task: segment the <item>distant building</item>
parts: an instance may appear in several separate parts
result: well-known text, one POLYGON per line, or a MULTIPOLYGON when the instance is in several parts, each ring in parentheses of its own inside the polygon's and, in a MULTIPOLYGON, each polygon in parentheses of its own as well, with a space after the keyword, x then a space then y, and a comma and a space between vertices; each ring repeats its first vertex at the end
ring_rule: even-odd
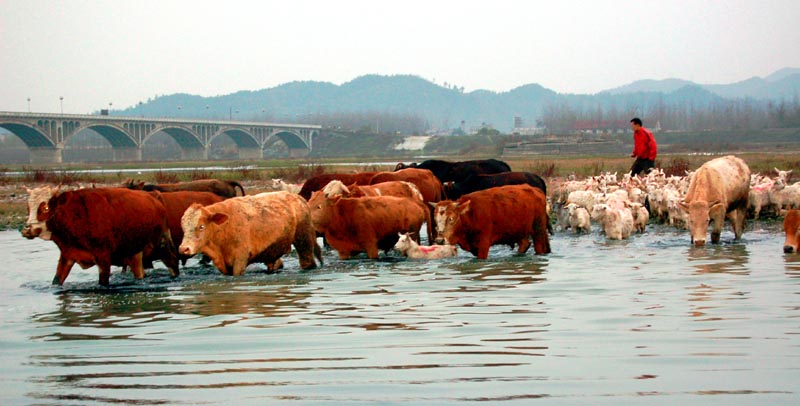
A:
POLYGON ((545 127, 514 127, 511 133, 514 135, 543 135, 547 132, 545 127))
POLYGON ((625 120, 576 120, 572 126, 572 130, 576 132, 597 134, 604 133, 622 133, 630 130, 630 122, 625 120))
POLYGON ((519 116, 514 116, 514 123, 513 128, 520 128, 524 127, 524 124, 522 118, 519 116))

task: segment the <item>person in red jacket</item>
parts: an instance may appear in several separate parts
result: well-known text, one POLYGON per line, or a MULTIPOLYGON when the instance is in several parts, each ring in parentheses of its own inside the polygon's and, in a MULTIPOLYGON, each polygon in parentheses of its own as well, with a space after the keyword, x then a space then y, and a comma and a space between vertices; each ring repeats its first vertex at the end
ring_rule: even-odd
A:
POLYGON ((652 132, 642 126, 642 121, 638 118, 634 118, 630 121, 634 136, 634 148, 631 156, 636 158, 630 170, 632 177, 642 172, 646 173, 653 169, 657 153, 657 144, 652 132))

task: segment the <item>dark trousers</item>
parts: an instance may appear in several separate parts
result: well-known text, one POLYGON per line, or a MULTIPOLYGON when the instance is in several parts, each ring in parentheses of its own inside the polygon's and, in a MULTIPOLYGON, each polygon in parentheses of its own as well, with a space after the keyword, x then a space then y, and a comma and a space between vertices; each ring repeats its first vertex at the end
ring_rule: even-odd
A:
POLYGON ((641 158, 636 158, 630 170, 632 176, 638 175, 638 174, 642 173, 646 174, 654 168, 654 160, 650 160, 641 158))

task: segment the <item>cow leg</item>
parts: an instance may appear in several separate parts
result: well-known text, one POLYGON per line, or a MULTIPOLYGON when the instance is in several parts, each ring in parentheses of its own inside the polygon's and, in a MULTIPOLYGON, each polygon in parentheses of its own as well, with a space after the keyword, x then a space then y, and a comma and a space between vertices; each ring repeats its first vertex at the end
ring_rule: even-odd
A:
MULTIPOLYGON (((106 287, 109 286, 109 282, 111 270, 111 263, 110 258, 97 258, 96 263, 99 269, 99 284, 106 287)), ((141 262, 138 266, 141 267, 141 262)), ((135 272, 134 268, 131 270, 135 272)))
POLYGON ((721 226, 718 226, 717 222, 714 223, 711 233, 711 241, 714 245, 715 244, 719 243, 720 239, 721 231, 721 226))
POLYGON ((280 258, 273 262, 267 262, 263 263, 267 266, 269 274, 270 273, 277 273, 279 270, 284 268, 284 264, 280 258))
POLYGON ((225 262, 221 255, 217 257, 213 258, 212 261, 219 271, 225 275, 231 275, 231 271, 230 271, 228 266, 225 262))
POLYGON ((517 251, 519 255, 526 253, 530 246, 531 245, 529 237, 524 237, 518 242, 519 246, 517 251))
POLYGON ((297 252, 301 268, 305 270, 317 268, 314 260, 315 253, 320 260, 320 264, 322 262, 321 257, 321 251, 316 242, 313 231, 309 231, 304 233, 298 233, 293 243, 297 252))
POLYGON ((158 250, 159 252, 159 257, 169 270, 172 277, 174 278, 179 276, 179 263, 178 254, 168 229, 161 237, 158 250))
POLYGON ((142 279, 145 273, 142 258, 144 253, 140 252, 131 257, 127 260, 125 265, 130 267, 133 274, 136 279, 142 279))
POLYGON ((366 252, 369 258, 372 259, 377 259, 379 256, 379 250, 376 244, 375 244, 366 248, 366 252))
POLYGON ((73 265, 74 265, 75 261, 66 257, 62 253, 59 259, 57 267, 57 271, 52 281, 52 285, 62 285, 69 274, 73 265))
POLYGON ((244 274, 245 273, 245 269, 247 265, 247 260, 246 256, 244 257, 235 258, 232 264, 232 275, 235 276, 240 276, 244 274))
POLYGON ((735 240, 739 240, 743 234, 746 218, 746 207, 744 208, 738 208, 732 212, 733 216, 732 223, 733 229, 735 236, 735 240))

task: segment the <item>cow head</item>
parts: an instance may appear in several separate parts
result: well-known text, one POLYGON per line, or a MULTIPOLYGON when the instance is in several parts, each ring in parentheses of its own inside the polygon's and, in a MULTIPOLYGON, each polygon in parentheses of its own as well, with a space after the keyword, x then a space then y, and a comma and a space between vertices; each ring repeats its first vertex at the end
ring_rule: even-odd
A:
POLYGON ((460 220, 460 216, 467 213, 470 207, 470 201, 460 203, 447 200, 436 203, 430 203, 434 208, 434 217, 437 234, 436 243, 440 244, 444 243, 450 245, 454 245, 453 237, 456 226, 460 220))
POLYGON ((787 214, 784 220, 784 229, 786 237, 783 249, 785 253, 798 253, 798 242, 800 239, 800 211, 796 210, 790 210, 787 214))
POLYGON ((317 232, 323 233, 327 230, 332 218, 333 208, 342 197, 341 195, 326 197, 325 193, 321 191, 313 192, 309 201, 309 205, 312 225, 313 225, 317 232))
POLYGON ((413 163, 405 164, 401 162, 402 163, 398 163, 395 168, 394 171, 398 171, 404 169, 417 167, 417 164, 412 162, 413 163))
POLYGON ((142 190, 145 184, 145 182, 143 181, 137 180, 130 178, 129 178, 122 182, 121 187, 130 189, 135 190, 142 190))
POLYGON ((686 212, 688 216, 687 223, 687 227, 691 234, 691 242, 696 246, 701 246, 705 245, 708 226, 712 220, 719 221, 724 218, 724 206, 718 201, 709 202, 703 201, 695 201, 688 203, 684 202, 678 203, 686 212))
POLYGON ((51 239, 51 234, 46 225, 46 221, 51 217, 51 209, 49 205, 50 199, 58 194, 61 186, 54 187, 45 185, 37 188, 31 189, 26 188, 28 195, 28 218, 25 226, 21 231, 22 236, 29 239, 39 237, 45 240, 51 239))
POLYGON ((229 216, 223 213, 213 213, 198 203, 195 203, 186 210, 181 219, 181 225, 184 235, 179 248, 179 253, 183 255, 190 256, 197 254, 207 243, 210 236, 214 234, 215 229, 228 221, 229 216))

